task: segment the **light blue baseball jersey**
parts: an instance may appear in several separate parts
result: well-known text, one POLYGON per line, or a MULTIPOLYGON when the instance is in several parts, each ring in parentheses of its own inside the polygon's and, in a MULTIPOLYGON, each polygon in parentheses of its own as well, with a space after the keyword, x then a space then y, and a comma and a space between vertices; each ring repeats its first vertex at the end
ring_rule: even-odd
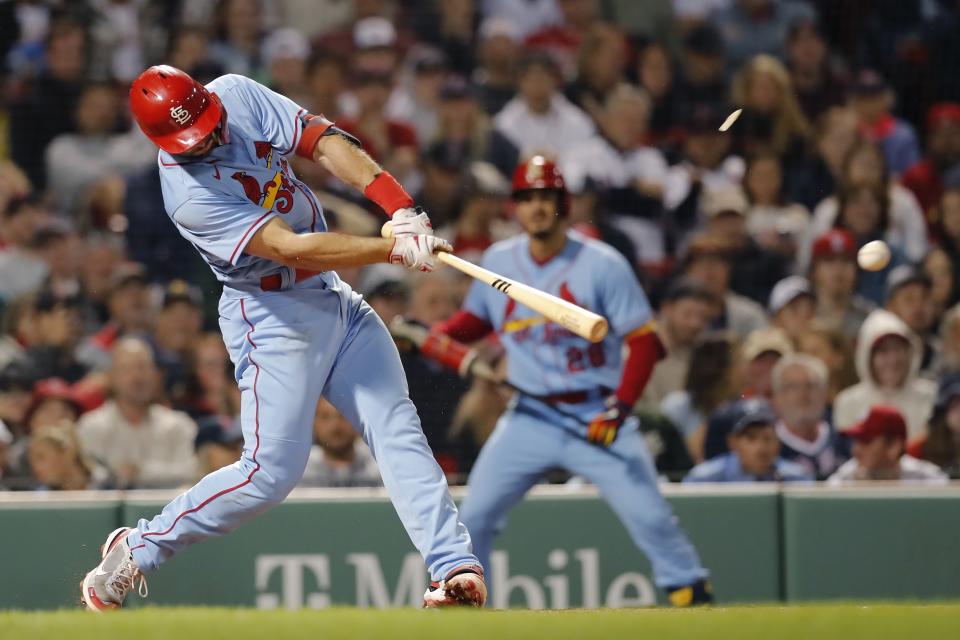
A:
POLYGON ((254 233, 273 218, 280 215, 295 232, 323 231, 327 229, 321 206, 310 189, 296 178, 287 158, 295 151, 302 134, 306 110, 287 98, 246 77, 231 74, 219 77, 206 86, 218 96, 226 113, 225 142, 203 158, 193 159, 160 151, 158 160, 165 209, 181 234, 196 247, 219 279, 227 286, 241 289, 256 287, 263 276, 282 272, 286 269, 278 263, 243 253, 254 233))
POLYGON ((530 254, 529 239, 525 234, 496 243, 483 254, 482 266, 506 277, 547 292, 604 316, 609 321, 610 333, 601 343, 593 344, 555 323, 548 322, 540 315, 485 284, 475 280, 464 303, 465 310, 489 322, 499 334, 508 358, 508 381, 533 394, 544 395, 601 388, 616 389, 621 378, 623 337, 651 323, 652 313, 646 297, 627 261, 609 245, 589 238, 575 231, 569 231, 563 250, 544 264, 538 264, 530 254))
POLYGON ((280 215, 297 232, 326 231, 326 225, 316 197, 294 175, 286 161, 301 139, 306 112, 291 101, 246 78, 228 74, 207 85, 227 111, 225 144, 198 160, 160 152, 159 165, 166 210, 179 230, 199 251, 225 286, 219 307, 219 321, 240 389, 244 451, 239 461, 210 474, 169 503, 157 517, 141 520, 127 538, 138 568, 147 572, 195 542, 227 533, 284 499, 301 478, 312 443, 311 425, 318 398, 323 394, 351 423, 373 451, 385 485, 414 546, 421 552, 433 578, 439 580, 456 568, 478 564, 440 468, 433 457, 408 394, 403 368, 391 336, 370 306, 332 271, 296 282, 291 268, 243 253, 252 235, 272 218, 280 215), (280 290, 261 291, 262 276, 281 274, 280 290))

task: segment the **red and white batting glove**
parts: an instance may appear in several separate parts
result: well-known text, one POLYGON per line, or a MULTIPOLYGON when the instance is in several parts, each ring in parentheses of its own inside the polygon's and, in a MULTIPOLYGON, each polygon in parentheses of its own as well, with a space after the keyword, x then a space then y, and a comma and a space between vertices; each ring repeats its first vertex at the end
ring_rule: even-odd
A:
POLYGON ((589 424, 587 434, 587 440, 594 444, 604 447, 608 447, 612 445, 616 438, 620 428, 630 413, 630 407, 621 401, 615 396, 610 396, 605 403, 606 409, 594 417, 589 424))
POLYGON ((396 211, 393 215, 391 220, 392 228, 392 233, 394 237, 417 235, 433 235, 434 231, 430 220, 426 212, 420 207, 414 208, 403 208, 396 211))
POLYGON ((400 264, 412 270, 424 272, 432 272, 435 266, 435 253, 439 251, 452 252, 453 248, 446 240, 430 235, 408 235, 394 238, 394 245, 389 255, 388 261, 393 264, 400 264))

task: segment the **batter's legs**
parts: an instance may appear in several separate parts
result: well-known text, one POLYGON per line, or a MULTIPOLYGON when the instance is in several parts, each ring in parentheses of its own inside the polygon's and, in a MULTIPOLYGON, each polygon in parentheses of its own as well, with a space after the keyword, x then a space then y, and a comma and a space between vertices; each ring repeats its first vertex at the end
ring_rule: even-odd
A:
POLYGON ((470 535, 458 518, 457 508, 450 495, 444 474, 436 462, 423 434, 415 407, 409 398, 405 375, 394 343, 385 326, 368 305, 356 297, 352 306, 348 332, 323 394, 359 431, 375 457, 385 486, 396 510, 413 544, 420 552, 434 580, 442 580, 453 570, 464 565, 475 565, 479 562, 471 549, 470 535))

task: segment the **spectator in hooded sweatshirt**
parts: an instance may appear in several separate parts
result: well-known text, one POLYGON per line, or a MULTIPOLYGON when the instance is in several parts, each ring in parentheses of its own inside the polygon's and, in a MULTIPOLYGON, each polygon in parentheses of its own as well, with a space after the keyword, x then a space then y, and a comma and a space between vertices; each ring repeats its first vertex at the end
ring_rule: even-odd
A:
POLYGON ((838 394, 834 406, 834 420, 839 430, 850 428, 873 406, 881 404, 894 406, 904 415, 909 441, 925 436, 927 421, 931 413, 936 395, 936 383, 918 377, 922 356, 922 346, 905 323, 889 311, 877 310, 870 315, 862 326, 856 348, 855 359, 860 382, 838 394))

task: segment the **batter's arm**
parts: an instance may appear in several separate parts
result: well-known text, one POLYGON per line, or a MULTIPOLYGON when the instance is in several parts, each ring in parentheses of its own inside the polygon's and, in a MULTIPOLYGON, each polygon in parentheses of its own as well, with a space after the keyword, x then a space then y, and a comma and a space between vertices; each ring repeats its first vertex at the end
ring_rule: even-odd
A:
POLYGON ((441 238, 425 235, 414 235, 389 239, 361 237, 329 232, 297 234, 282 218, 274 217, 258 229, 245 248, 246 253, 273 261, 297 269, 318 272, 385 262, 399 264, 417 271, 432 271, 434 267, 434 256, 439 251, 452 252, 452 246, 441 238))
MULTIPOLYGON (((351 137, 332 126, 325 129, 325 133, 317 138, 311 158, 323 166, 339 179, 360 191, 370 200, 379 205, 390 218, 400 210, 409 210, 409 215, 416 215, 412 210, 414 200, 393 177, 390 173, 380 167, 351 137)), ((426 226, 418 226, 412 233, 433 233, 426 228, 430 225, 425 220, 426 226)))
POLYGON ((342 181, 362 191, 383 171, 375 161, 361 148, 341 135, 323 135, 317 141, 313 154, 313 160, 321 165, 342 181))
POLYGON ((274 217, 256 232, 245 248, 246 253, 279 263, 290 267, 318 272, 388 261, 395 241, 376 237, 361 237, 329 232, 297 234, 282 218, 274 217))

